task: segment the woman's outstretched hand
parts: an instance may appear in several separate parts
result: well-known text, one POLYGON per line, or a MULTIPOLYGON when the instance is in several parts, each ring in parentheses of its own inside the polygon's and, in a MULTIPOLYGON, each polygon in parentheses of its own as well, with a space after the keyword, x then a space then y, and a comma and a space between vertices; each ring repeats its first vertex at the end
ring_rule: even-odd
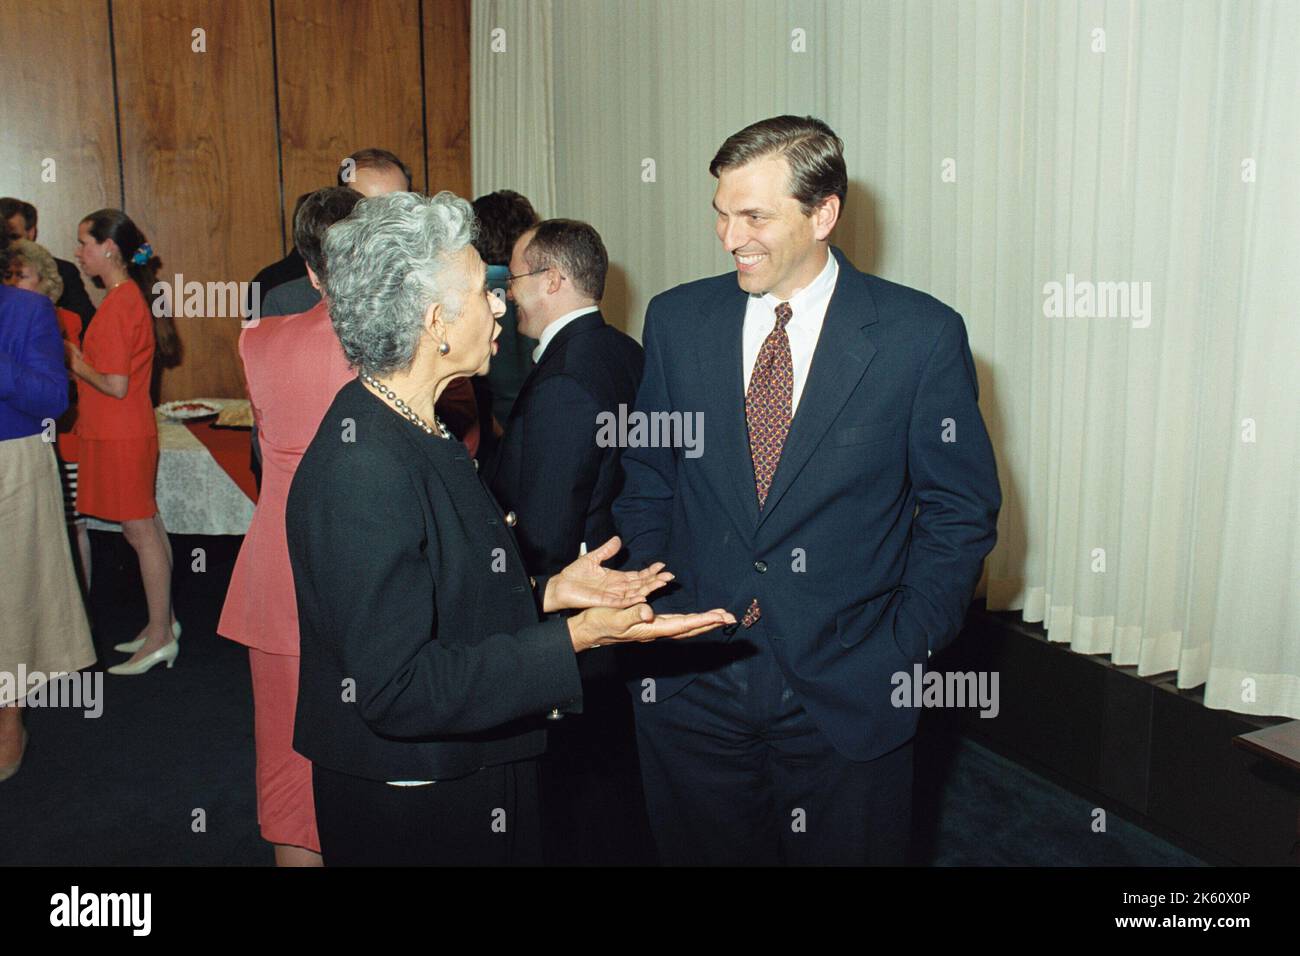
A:
POLYGON ((706 612, 656 615, 649 605, 644 603, 623 609, 600 607, 590 608, 567 620, 574 650, 579 652, 604 644, 646 642, 662 639, 682 639, 695 636, 722 626, 737 623, 734 615, 722 609, 714 609, 706 612))
POLYGON ((604 562, 614 557, 622 547, 621 539, 615 535, 598 548, 583 555, 548 580, 543 598, 543 610, 548 613, 563 610, 601 607, 612 608, 625 608, 644 603, 649 595, 673 580, 673 575, 665 570, 663 562, 656 562, 643 570, 624 572, 602 567, 604 562))

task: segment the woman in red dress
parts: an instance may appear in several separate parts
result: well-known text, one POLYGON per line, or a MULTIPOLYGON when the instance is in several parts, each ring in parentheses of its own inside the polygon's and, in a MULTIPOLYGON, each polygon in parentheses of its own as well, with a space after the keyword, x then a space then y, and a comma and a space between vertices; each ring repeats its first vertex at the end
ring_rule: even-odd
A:
POLYGON ((141 675, 159 662, 172 666, 177 656, 179 629, 171 610, 172 549, 154 497, 158 455, 157 427, 149 391, 155 358, 166 364, 174 361, 180 349, 172 319, 151 309, 158 262, 140 230, 122 210, 102 209, 85 218, 79 225, 76 258, 83 272, 109 289, 86 333, 82 350, 68 346, 71 369, 81 382, 77 435, 80 459, 77 505, 79 513, 121 523, 125 538, 138 554, 150 620, 135 642, 122 646, 136 651, 129 661, 107 669, 110 674, 141 675))
MULTIPOLYGON (((285 530, 285 506, 295 472, 340 387, 357 377, 344 355, 323 299, 307 312, 261 319, 245 328, 238 341, 249 397, 261 444, 263 479, 255 511, 232 574, 216 632, 248 647, 252 681, 258 822, 263 838, 274 845, 276 866, 322 866, 316 821, 310 762, 292 749, 300 661, 297 604, 285 530)), ((314 191, 299 204, 294 223, 294 244, 304 260, 312 286, 323 292, 326 266, 321 249, 327 229, 351 213, 362 195, 349 187, 333 187, 314 191)))

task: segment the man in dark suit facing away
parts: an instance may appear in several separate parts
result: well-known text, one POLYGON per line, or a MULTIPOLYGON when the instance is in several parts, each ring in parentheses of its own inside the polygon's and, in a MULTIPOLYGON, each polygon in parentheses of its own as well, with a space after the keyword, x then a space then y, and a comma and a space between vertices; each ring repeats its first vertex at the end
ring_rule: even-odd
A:
MULTIPOLYGON (((608 266, 607 252, 597 231, 586 223, 554 218, 540 223, 517 238, 511 254, 507 294, 516 307, 520 334, 539 341, 533 352, 535 366, 524 381, 508 419, 488 482, 514 527, 529 575, 553 574, 571 562, 585 549, 595 549, 615 534, 610 508, 623 481, 617 444, 601 440, 601 421, 632 405, 643 368, 643 350, 633 339, 605 323, 599 308, 608 266)), ((583 712, 554 722, 539 770, 548 863, 637 863, 648 858, 649 840, 636 766, 630 701, 615 668, 612 649, 599 649, 579 661, 583 680, 583 712)))
POLYGON ((737 271, 678 286, 652 299, 642 333, 647 362, 635 412, 701 416, 704 441, 693 451, 652 442, 624 451, 625 487, 613 510, 633 567, 661 559, 676 576, 676 592, 653 603, 660 612, 687 606, 724 606, 739 619, 736 626, 630 659, 639 751, 650 818, 663 861, 669 864, 895 864, 905 862, 911 811, 912 743, 919 712, 892 704, 895 675, 907 675, 956 637, 994 536, 1000 497, 994 457, 977 402, 975 370, 962 317, 930 296, 859 271, 829 242, 848 189, 842 142, 825 123, 785 115, 756 123, 728 138, 712 161, 716 233, 737 271))

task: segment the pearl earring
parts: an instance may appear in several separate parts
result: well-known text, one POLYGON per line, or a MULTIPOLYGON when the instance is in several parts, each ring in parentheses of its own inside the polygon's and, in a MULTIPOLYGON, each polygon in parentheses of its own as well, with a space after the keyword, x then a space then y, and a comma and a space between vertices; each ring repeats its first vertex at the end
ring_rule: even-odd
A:
POLYGON ((450 350, 449 344, 444 341, 439 345, 438 350, 439 354, 444 356, 448 354, 450 350))

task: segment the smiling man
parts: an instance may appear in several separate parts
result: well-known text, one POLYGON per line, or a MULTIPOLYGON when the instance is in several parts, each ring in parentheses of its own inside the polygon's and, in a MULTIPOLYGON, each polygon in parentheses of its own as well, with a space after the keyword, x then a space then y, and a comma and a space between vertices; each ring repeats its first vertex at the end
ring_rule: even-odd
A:
POLYGON ((911 811, 912 753, 918 710, 891 706, 892 680, 955 639, 994 537, 1000 494, 992 451, 978 406, 974 366, 961 316, 930 296, 858 271, 830 241, 848 191, 842 143, 825 122, 783 115, 756 123, 728 138, 714 158, 716 230, 737 271, 675 287, 651 300, 644 327, 645 373, 637 398, 638 412, 702 412, 711 436, 704 455, 692 458, 679 448, 639 447, 624 451, 625 487, 613 510, 633 568, 660 559, 677 575, 676 592, 654 603, 660 611, 717 606, 732 611, 740 623, 725 633, 636 651, 634 689, 638 745, 650 818, 663 862, 670 864, 897 864, 905 861, 911 811))

